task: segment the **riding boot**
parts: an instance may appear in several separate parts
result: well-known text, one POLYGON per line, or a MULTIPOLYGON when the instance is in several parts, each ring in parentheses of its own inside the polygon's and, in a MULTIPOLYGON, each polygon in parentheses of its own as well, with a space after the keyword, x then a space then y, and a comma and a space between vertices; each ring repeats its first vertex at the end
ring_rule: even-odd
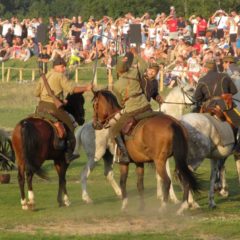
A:
POLYGON ((79 158, 80 156, 79 154, 75 154, 73 153, 75 146, 76 140, 74 134, 69 130, 68 129, 67 136, 66 146, 65 159, 67 164, 68 162, 68 164, 75 159, 79 158))
POLYGON ((130 160, 126 147, 122 138, 121 135, 117 135, 119 136, 115 137, 115 141, 117 145, 121 152, 120 162, 123 163, 129 163, 130 161, 130 160))
POLYGON ((240 154, 240 129, 238 129, 238 131, 236 135, 236 141, 235 146, 233 151, 235 156, 238 156, 239 158, 240 154))

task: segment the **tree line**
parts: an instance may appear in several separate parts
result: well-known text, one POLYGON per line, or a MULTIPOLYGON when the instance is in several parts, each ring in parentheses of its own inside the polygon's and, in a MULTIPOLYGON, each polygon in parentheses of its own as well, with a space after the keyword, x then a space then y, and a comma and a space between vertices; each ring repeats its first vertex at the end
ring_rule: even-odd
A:
POLYGON ((20 18, 25 18, 42 17, 46 18, 50 16, 61 17, 69 17, 81 15, 86 20, 92 15, 97 19, 98 19, 105 15, 115 18, 117 18, 129 12, 136 16, 140 16, 147 12, 149 12, 153 18, 159 13, 164 12, 168 14, 170 6, 175 6, 176 11, 178 16, 183 16, 188 17, 193 14, 200 14, 207 18, 218 9, 223 9, 228 12, 234 9, 240 12, 240 5, 239 0, 10 0, 0 0, 0 18, 9 18, 13 16, 16 16, 20 18))

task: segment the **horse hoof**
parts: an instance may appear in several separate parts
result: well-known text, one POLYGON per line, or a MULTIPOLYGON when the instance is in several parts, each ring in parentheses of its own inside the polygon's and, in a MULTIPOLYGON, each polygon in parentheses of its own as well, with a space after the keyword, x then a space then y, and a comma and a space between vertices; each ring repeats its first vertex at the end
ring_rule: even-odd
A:
POLYGON ((161 207, 158 209, 158 211, 160 214, 165 213, 167 208, 166 203, 162 203, 161 207))
POLYGON ((22 210, 28 210, 28 205, 22 205, 22 210))
POLYGON ((223 189, 218 193, 223 197, 228 197, 229 196, 229 192, 223 189))
POLYGON ((174 204, 179 204, 181 202, 177 199, 171 199, 171 202, 174 204))
POLYGON ((191 209, 199 209, 200 207, 198 203, 194 202, 190 203, 189 204, 191 209))
POLYGON ((93 200, 92 199, 88 197, 89 198, 82 198, 83 201, 87 204, 92 204, 93 202, 93 200))
POLYGON ((213 210, 216 209, 216 204, 209 204, 209 208, 213 210))
POLYGON ((28 209, 32 211, 36 210, 35 209, 35 204, 29 203, 28 204, 28 209))
POLYGON ((124 200, 123 198, 121 210, 123 212, 125 212, 127 207, 128 201, 128 200, 126 197, 124 200))

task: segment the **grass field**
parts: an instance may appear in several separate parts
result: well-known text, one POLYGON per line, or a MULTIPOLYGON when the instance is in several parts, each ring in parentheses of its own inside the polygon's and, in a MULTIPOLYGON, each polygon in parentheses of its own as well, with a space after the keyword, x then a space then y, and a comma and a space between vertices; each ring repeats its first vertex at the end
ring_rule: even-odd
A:
MULTIPOLYGON (((198 169, 203 187, 202 194, 195 196, 202 209, 186 211, 184 216, 175 216, 177 206, 170 203, 167 212, 162 214, 158 214, 159 203, 156 197, 156 187, 155 172, 150 166, 146 166, 145 175, 145 190, 146 208, 144 212, 138 211, 138 196, 136 185, 135 167, 131 166, 128 182, 129 204, 127 213, 121 213, 120 208, 121 204, 103 175, 103 162, 99 162, 97 167, 90 176, 88 182, 88 191, 95 203, 87 205, 82 202, 81 198, 80 173, 86 161, 86 155, 82 152, 81 157, 70 165, 67 175, 68 192, 72 204, 67 208, 59 208, 56 200, 57 196, 58 179, 51 161, 46 162, 43 167, 47 170, 51 180, 48 182, 35 177, 33 182, 36 204, 36 210, 32 212, 21 210, 16 171, 11 172, 11 183, 7 185, 0 185, 0 239, 84 239, 125 239, 138 239, 142 240, 153 239, 170 240, 185 239, 202 239, 206 240, 225 239, 240 239, 240 191, 236 171, 235 162, 231 156, 226 163, 227 172, 227 179, 231 195, 225 199, 216 194, 217 209, 211 211, 208 207, 208 201, 209 173, 210 165, 208 160, 198 169)), ((8 83, 0 84, 0 127, 10 131, 18 121, 34 111, 36 100, 32 94, 36 82, 17 83, 14 79, 8 83)), ((92 109, 91 102, 92 94, 85 94, 87 119, 91 119, 92 109)), ((182 195, 179 185, 175 182, 175 189, 180 200, 182 195)), ((119 180, 118 166, 116 165, 114 170, 116 179, 119 180)), ((91 79, 90 72, 83 82, 91 79)), ((105 86, 107 82, 100 81, 100 85, 105 86)), ((104 71, 99 76, 104 80, 104 71)), ((171 160, 172 170, 174 165, 171 160)))

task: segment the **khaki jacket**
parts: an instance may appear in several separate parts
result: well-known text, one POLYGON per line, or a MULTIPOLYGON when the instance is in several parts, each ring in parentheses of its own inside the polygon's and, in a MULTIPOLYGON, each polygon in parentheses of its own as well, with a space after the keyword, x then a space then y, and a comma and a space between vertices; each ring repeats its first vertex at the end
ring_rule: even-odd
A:
POLYGON ((114 83, 113 90, 114 95, 116 96, 119 103, 124 109, 126 113, 128 113, 150 106, 148 101, 141 87, 140 82, 140 76, 142 77, 143 73, 144 73, 148 66, 147 63, 140 58, 135 58, 132 67, 126 72, 121 75, 118 80, 114 83), (138 63, 138 67, 137 69, 137 65, 138 63))
MULTIPOLYGON (((46 77, 48 80, 49 85, 52 90, 57 97, 62 101, 67 94, 72 94, 75 86, 75 83, 71 81, 68 80, 66 76, 62 73, 56 72, 53 68, 51 71, 47 73, 46 77)), ((39 81, 37 84, 35 91, 35 96, 40 98, 40 101, 48 102, 53 103, 53 99, 49 96, 46 89, 42 78, 41 77, 39 81)))

